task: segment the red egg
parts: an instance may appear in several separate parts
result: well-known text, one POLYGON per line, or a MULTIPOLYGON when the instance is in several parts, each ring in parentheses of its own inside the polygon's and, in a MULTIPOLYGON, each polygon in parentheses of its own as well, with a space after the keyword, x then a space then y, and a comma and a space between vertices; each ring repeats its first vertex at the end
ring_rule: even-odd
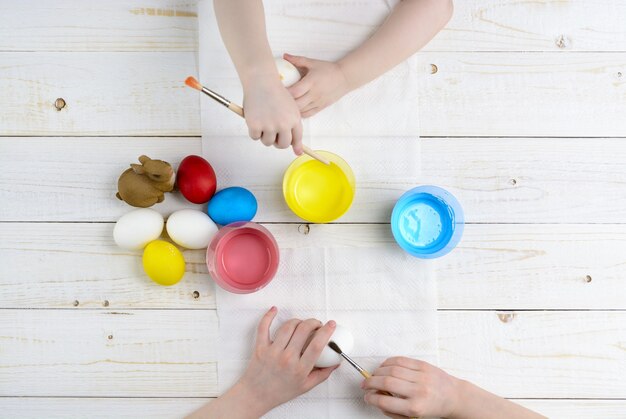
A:
POLYGON ((204 158, 195 155, 191 155, 184 158, 180 164, 176 176, 176 181, 178 188, 184 197, 189 201, 196 204, 200 204, 208 202, 214 194, 216 190, 216 176, 212 167, 204 158))

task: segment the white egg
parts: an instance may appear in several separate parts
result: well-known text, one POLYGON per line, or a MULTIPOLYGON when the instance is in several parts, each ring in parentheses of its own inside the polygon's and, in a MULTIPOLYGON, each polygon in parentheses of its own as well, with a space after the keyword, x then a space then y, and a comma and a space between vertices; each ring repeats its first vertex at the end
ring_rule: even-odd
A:
POLYGON ((206 248, 215 234, 217 233, 218 229, 216 225, 206 213, 197 210, 189 209, 184 209, 175 212, 167 218, 166 229, 169 237, 177 244, 188 249, 199 249, 206 248))
POLYGON ((116 222, 113 233, 114 241, 119 247, 130 250, 138 250, 143 248, 150 242, 159 238, 163 229, 164 220, 161 214, 152 209, 143 208, 131 211, 123 216, 116 222))
POLYGON ((275 58, 276 65, 282 82, 285 87, 289 87, 299 81, 301 77, 299 71, 294 65, 287 61, 281 58, 275 58))
MULTIPOLYGON (((344 353, 349 355, 354 345, 354 339, 352 334, 349 329, 339 325, 337 325, 335 330, 330 339, 336 343, 344 353)), ((322 368, 328 367, 340 364, 343 358, 329 347, 326 346, 315 364, 315 367, 322 368)))

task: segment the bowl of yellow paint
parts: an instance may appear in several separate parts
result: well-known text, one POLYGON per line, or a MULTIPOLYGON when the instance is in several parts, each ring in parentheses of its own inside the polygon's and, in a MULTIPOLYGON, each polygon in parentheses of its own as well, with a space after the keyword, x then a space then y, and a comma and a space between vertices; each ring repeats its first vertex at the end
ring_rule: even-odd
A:
POLYGON ((328 223, 340 218, 351 206, 356 189, 354 173, 348 164, 338 155, 325 151, 316 151, 321 155, 327 158, 332 164, 326 165, 307 155, 303 155, 295 159, 286 170, 283 179, 283 195, 288 206, 295 214, 305 220, 315 223, 328 223))

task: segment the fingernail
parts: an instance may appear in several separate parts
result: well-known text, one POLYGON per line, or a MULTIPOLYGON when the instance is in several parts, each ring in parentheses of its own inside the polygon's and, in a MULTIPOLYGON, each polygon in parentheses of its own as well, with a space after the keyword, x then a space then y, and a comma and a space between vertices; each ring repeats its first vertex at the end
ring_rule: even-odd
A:
POLYGON ((272 306, 269 311, 276 311, 277 310, 276 306, 272 306))
POLYGON ((330 320, 328 323, 328 324, 331 328, 335 328, 336 326, 336 322, 334 320, 330 320))

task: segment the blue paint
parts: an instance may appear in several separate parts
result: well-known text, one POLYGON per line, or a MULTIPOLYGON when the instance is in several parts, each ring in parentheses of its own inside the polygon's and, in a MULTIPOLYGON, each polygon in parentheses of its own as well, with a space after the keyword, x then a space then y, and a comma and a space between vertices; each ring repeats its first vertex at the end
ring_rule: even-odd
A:
POLYGON ((251 221, 257 213, 257 201, 251 191, 241 187, 229 187, 217 192, 208 203, 207 212, 213 221, 220 225, 226 225, 233 222, 244 221, 251 221))
POLYGON ((464 226, 463 212, 459 203, 453 195, 441 188, 434 186, 421 186, 408 191, 399 199, 394 208, 391 219, 392 232, 397 243, 406 251, 414 256, 422 258, 434 258, 442 256, 448 253, 457 245, 461 238, 464 226))

